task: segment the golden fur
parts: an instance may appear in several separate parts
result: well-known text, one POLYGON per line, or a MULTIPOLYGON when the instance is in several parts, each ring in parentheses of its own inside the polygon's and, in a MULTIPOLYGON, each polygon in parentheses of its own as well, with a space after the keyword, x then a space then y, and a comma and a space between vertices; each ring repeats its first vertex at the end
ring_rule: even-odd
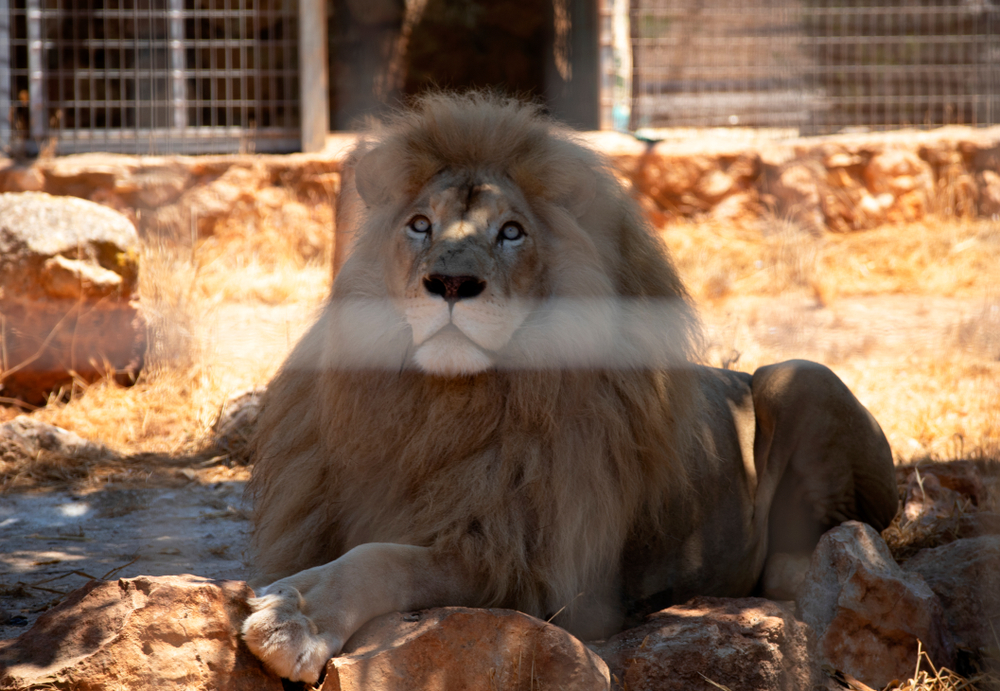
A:
MULTIPOLYGON (((329 309, 269 389, 257 437, 261 440, 251 486, 257 519, 254 537, 258 557, 254 563, 268 581, 326 562, 360 543, 386 541, 460 549, 485 567, 483 606, 511 606, 536 615, 549 614, 573 600, 584 584, 616 560, 628 529, 643 511, 652 517, 680 500, 671 496, 684 488, 685 418, 698 410, 696 384, 688 369, 588 371, 502 371, 454 380, 427 376, 417 371, 345 371, 337 367, 335 322, 329 309), (329 368, 295 367, 301 361, 331 363, 329 368), (296 472, 279 472, 292 462, 296 472)), ((465 100, 437 96, 427 99, 374 134, 384 160, 395 164, 377 171, 386 190, 405 190, 404 194, 368 218, 352 252, 359 269, 347 265, 335 283, 333 300, 347 296, 383 297, 378 275, 387 273, 389 219, 443 166, 507 170, 539 215, 577 243, 595 246, 589 258, 620 295, 688 299, 673 266, 620 187, 596 156, 531 108, 478 95, 465 100), (596 170, 598 191, 579 222, 564 211, 564 204, 580 189, 592 189, 596 170)), ((677 325, 677 361, 684 364, 694 353, 695 317, 687 307, 677 325)), ((554 264, 569 284, 582 266, 554 264)))
MULTIPOLYGON (((763 568, 767 512, 777 484, 752 457, 754 421, 749 377, 697 368, 698 324, 673 264, 602 160, 532 106, 480 94, 431 96, 370 132, 354 156, 351 247, 327 307, 268 389, 258 429, 251 493, 254 504, 254 563, 261 583, 287 583, 260 600, 244 633, 256 653, 284 675, 315 679, 307 664, 283 660, 276 650, 294 645, 280 612, 316 609, 322 601, 356 603, 358 598, 328 590, 352 581, 342 574, 319 596, 296 573, 328 564, 370 542, 428 548, 420 573, 448 557, 447 573, 467 574, 467 583, 385 606, 452 604, 511 607, 545 618, 561 612, 558 622, 583 636, 607 635, 621 627, 627 608, 667 587, 676 599, 697 590, 715 594, 747 594, 763 568), (424 215, 453 213, 449 205, 473 202, 453 196, 454 189, 493 193, 489 208, 520 209, 529 238, 490 280, 488 301, 507 320, 515 297, 531 300, 536 312, 511 327, 495 348, 480 348, 455 334, 441 352, 475 354, 457 365, 414 365, 415 324, 406 306, 437 298, 419 295, 428 270, 419 233, 401 233, 416 204, 424 215), (669 324, 650 338, 611 317, 585 322, 581 330, 606 328, 623 363, 564 367, 533 358, 551 337, 560 351, 573 349, 576 316, 542 304, 553 297, 667 306, 669 324), (669 563, 646 574, 629 573, 626 562, 650 564, 663 553, 669 563), (734 554, 732 563, 712 557, 714 551, 734 554), (687 560, 693 565, 682 574, 673 563, 687 560), (675 545, 685 545, 683 558, 671 555, 675 545), (377 351, 371 362, 357 356, 377 351)), ((360 623, 352 620, 313 655, 333 654, 360 623)))

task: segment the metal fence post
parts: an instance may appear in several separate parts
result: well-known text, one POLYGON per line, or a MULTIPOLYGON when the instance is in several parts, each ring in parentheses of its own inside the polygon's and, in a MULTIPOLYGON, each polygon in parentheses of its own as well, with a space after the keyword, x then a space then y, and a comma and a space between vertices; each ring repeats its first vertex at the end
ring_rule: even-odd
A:
POLYGON ((172 126, 177 129, 182 129, 187 125, 185 90, 185 60, 183 43, 184 39, 183 12, 183 0, 169 0, 169 28, 170 81, 173 121, 172 126))
POLYGON ((42 13, 40 0, 27 0, 26 5, 28 48, 29 97, 30 109, 30 136, 40 145, 46 134, 48 126, 45 116, 43 78, 44 79, 42 54, 43 50, 42 37, 42 13))
POLYGON ((329 126, 328 99, 327 53, 325 5, 324 0, 299 0, 299 68, 301 131, 301 147, 303 152, 314 152, 324 149, 329 126))
POLYGON ((10 16, 9 0, 0 0, 0 146, 4 149, 10 147, 12 134, 11 67, 10 16))

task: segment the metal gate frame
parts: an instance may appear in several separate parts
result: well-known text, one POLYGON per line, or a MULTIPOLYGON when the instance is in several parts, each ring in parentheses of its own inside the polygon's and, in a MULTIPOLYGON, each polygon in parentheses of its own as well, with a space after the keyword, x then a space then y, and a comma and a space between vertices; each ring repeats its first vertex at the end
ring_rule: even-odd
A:
POLYGON ((96 151, 139 154, 176 154, 256 152, 288 152, 301 150, 299 80, 299 19, 295 0, 43 0, 0 0, 0 142, 8 154, 34 155, 47 146, 62 154, 96 151))

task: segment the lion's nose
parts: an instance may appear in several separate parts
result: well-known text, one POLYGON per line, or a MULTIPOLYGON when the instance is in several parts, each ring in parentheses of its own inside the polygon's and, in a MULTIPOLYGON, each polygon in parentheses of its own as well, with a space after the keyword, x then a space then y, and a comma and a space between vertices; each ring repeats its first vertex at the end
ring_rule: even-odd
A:
POLYGON ((486 283, 477 277, 468 275, 454 276, 442 274, 431 274, 423 279, 424 288, 431 294, 440 296, 452 304, 462 299, 473 298, 485 291, 486 283))

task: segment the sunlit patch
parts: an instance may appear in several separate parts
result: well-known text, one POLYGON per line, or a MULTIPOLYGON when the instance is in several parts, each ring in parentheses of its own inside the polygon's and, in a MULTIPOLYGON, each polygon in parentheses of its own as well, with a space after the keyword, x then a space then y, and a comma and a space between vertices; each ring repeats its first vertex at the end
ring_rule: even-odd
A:
POLYGON ((425 373, 443 376, 457 376, 474 374, 485 370, 493 364, 492 358, 469 340, 459 333, 450 330, 435 336, 419 347, 414 355, 415 362, 425 373))
POLYGON ((91 509, 90 505, 85 502, 74 502, 60 505, 57 508, 60 514, 66 517, 80 517, 86 515, 91 509))

